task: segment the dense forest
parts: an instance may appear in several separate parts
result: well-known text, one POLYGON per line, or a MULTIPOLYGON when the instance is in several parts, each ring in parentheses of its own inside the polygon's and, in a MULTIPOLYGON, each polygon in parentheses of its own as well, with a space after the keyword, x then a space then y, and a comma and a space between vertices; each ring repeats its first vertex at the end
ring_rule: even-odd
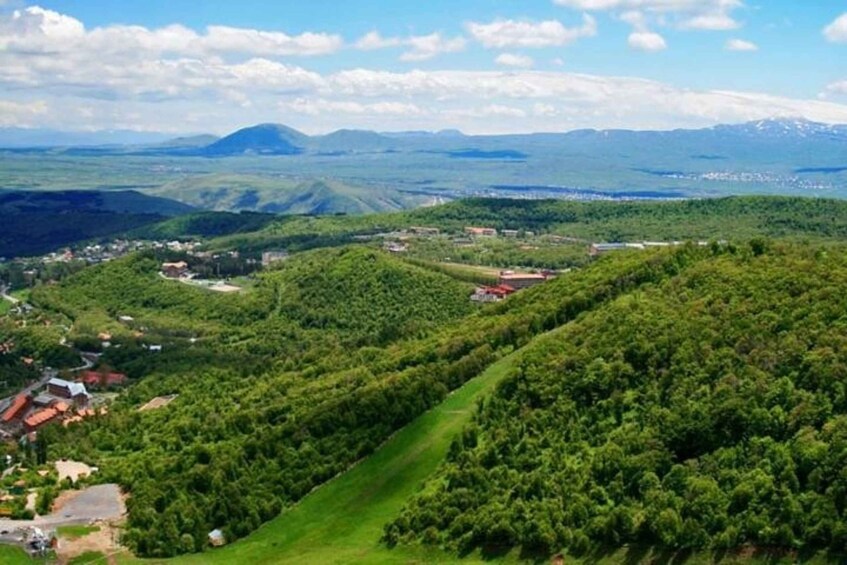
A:
MULTIPOLYGON (((517 369, 477 411, 473 424, 455 441, 439 473, 385 527, 386 544, 431 544, 462 552, 477 548, 521 548, 544 555, 639 542, 674 548, 734 547, 745 543, 792 548, 846 548, 845 496, 839 469, 845 410, 843 333, 847 276, 844 248, 834 241, 847 233, 847 204, 820 200, 737 198, 721 200, 642 204, 475 200, 398 214, 352 217, 187 216, 169 221, 161 234, 176 235, 182 228, 217 236, 206 250, 238 250, 248 258, 265 249, 288 249, 293 256, 272 268, 238 278, 243 291, 226 295, 158 276, 159 264, 170 257, 150 250, 71 274, 56 284, 36 286, 30 298, 45 323, 8 330, 15 336, 30 332, 41 341, 21 339, 16 347, 39 345, 59 353, 57 327, 69 327, 68 341, 82 350, 99 350, 104 333, 113 346, 102 350, 101 364, 126 372, 133 383, 113 401, 108 415, 69 427, 51 426, 41 432, 52 457, 73 457, 99 466, 98 480, 119 483, 129 495, 125 543, 140 556, 160 557, 205 550, 208 531, 220 527, 230 541, 243 537, 379 447, 387 438, 505 355, 515 354, 517 369), (581 268, 482 308, 467 300, 481 272, 427 259, 428 248, 410 257, 383 253, 371 241, 352 245, 355 237, 419 225, 459 234, 466 225, 483 225, 591 240, 711 240, 710 244, 611 254, 589 262, 580 241, 581 268), (164 409, 138 411, 152 397, 176 395, 164 409)), ((510 265, 519 246, 492 243, 484 249, 490 265, 510 265)), ((540 264, 576 261, 573 249, 537 251, 540 264)), ((444 242, 430 238, 434 258, 444 242)))
POLYGON ((641 542, 673 548, 733 548, 745 544, 790 548, 827 548, 840 553, 847 550, 847 483, 843 474, 847 428, 847 337, 847 262, 843 249, 759 243, 740 253, 719 252, 656 284, 649 284, 608 303, 524 349, 513 374, 506 379, 451 448, 449 461, 386 531, 389 543, 419 540, 464 551, 477 547, 518 547, 547 554, 564 549, 577 554, 597 546, 641 542))
POLYGON ((129 312, 140 324, 192 324, 197 332, 209 326, 197 343, 176 340, 155 356, 136 348, 140 358, 122 358, 134 350, 128 345, 109 353, 110 362, 147 376, 117 400, 108 416, 66 429, 54 428, 47 431, 52 454, 98 462, 103 480, 117 481, 130 493, 127 543, 141 555, 162 556, 203 549, 208 530, 222 526, 230 540, 243 536, 378 446, 383 440, 505 353, 588 309, 642 283, 663 278, 703 251, 660 256, 649 262, 634 255, 528 290, 514 300, 469 314, 469 287, 444 275, 432 273, 367 249, 346 248, 316 252, 268 273, 252 294, 214 297, 176 282, 149 280, 149 259, 137 258, 93 269, 34 295, 34 302, 75 315, 105 303, 110 313, 129 312), (139 413, 136 408, 154 396, 179 394, 165 410, 139 413), (279 292, 296 281, 301 288, 279 292), (181 294, 186 303, 167 302, 181 294))

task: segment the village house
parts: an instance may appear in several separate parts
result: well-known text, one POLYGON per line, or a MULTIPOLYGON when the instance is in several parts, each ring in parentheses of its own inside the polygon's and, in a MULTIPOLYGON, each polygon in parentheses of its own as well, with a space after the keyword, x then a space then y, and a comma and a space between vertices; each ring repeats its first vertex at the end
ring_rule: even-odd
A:
POLYGON ((497 230, 493 228, 487 227, 465 227, 465 233, 471 236, 478 237, 497 237, 497 230))
POLYGON ((526 288, 545 282, 548 278, 545 274, 531 273, 516 273, 509 271, 502 271, 498 279, 498 285, 506 285, 517 290, 526 288))
POLYGON ((517 238, 519 234, 518 230, 509 229, 505 229, 501 231, 501 233, 504 237, 511 238, 517 238))
POLYGON ((436 236, 440 234, 439 228, 414 226, 408 229, 409 233, 416 235, 425 236, 436 236))
POLYGON ((164 275, 169 278, 180 278, 184 276, 188 273, 188 264, 182 260, 178 262, 166 262, 162 264, 161 268, 164 275))
POLYGON ((498 302, 516 291, 513 287, 506 285, 499 285, 495 287, 481 287, 477 288, 471 297, 471 301, 483 303, 498 302))
POLYGON ((55 408, 52 407, 39 410, 29 415, 24 421, 24 426, 27 432, 31 432, 35 431, 40 427, 49 423, 59 418, 60 412, 55 408))
POLYGON ((89 399, 89 395, 83 383, 70 382, 63 379, 53 378, 47 382, 47 390, 48 394, 61 398, 72 400, 74 404, 81 406, 87 405, 89 399))
POLYGON ((126 384, 127 377, 125 374, 114 372, 104 372, 90 371, 90 370, 82 373, 79 381, 88 387, 92 387, 92 388, 113 386, 126 384))
POLYGON ((275 263, 287 260, 289 257, 289 253, 286 251, 267 251, 262 253, 262 266, 266 268, 275 263))
POLYGON ((29 394, 19 394, 14 400, 7 410, 5 411, 0 419, 5 425, 15 420, 19 419, 25 414, 27 409, 30 407, 32 399, 29 394))

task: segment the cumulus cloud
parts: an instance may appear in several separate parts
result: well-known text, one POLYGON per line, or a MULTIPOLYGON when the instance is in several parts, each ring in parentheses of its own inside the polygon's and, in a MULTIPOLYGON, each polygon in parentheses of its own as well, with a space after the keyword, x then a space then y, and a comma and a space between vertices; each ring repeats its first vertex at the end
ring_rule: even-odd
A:
POLYGON ((354 47, 360 50, 368 51, 400 46, 403 42, 402 39, 394 37, 385 38, 377 31, 371 31, 359 39, 354 45, 354 47))
POLYGON ((746 40, 738 39, 729 39, 725 45, 725 49, 730 51, 745 52, 751 52, 758 51, 758 46, 754 43, 746 40))
MULTIPOLYGON (((313 54, 322 49, 324 34, 285 36, 232 32, 240 28, 208 28, 202 34, 177 25, 154 29, 132 26, 111 26, 88 29, 78 20, 47 10, 27 10, 0 15, 0 124, 79 129, 129 129, 177 132, 213 130, 217 134, 245 124, 280 120, 308 131, 350 127, 406 129, 458 128, 477 133, 567 130, 586 127, 653 128, 693 127, 779 116, 800 116, 826 122, 847 122, 847 105, 837 103, 847 88, 839 82, 825 90, 832 99, 802 100, 751 93, 685 89, 655 81, 633 78, 531 70, 512 65, 509 69, 486 71, 463 70, 390 72, 376 69, 356 68, 320 73, 270 53, 293 49, 300 54, 313 54)), ((371 32, 355 43, 359 49, 400 48, 408 60, 418 61, 465 48, 466 39, 435 34, 396 39, 371 32)), ((615 0, 615 8, 635 8, 644 16, 643 29, 636 15, 626 16, 641 38, 634 40, 642 48, 664 46, 664 38, 651 38, 649 0, 624 2, 615 0)), ((523 55, 507 52, 514 64, 523 55)))
POLYGON ((821 95, 822 98, 826 98, 832 95, 838 96, 843 95, 847 96, 847 80, 842 80, 829 84, 821 95))
POLYGON ((466 41, 464 37, 446 38, 439 33, 433 33, 428 35, 411 37, 402 42, 410 48, 399 57, 403 61, 422 61, 427 60, 444 53, 453 53, 463 51, 466 45, 466 41))
POLYGON ((498 65, 519 68, 531 68, 534 64, 533 58, 523 55, 508 53, 502 53, 496 57, 495 61, 498 65))
POLYGON ((238 53, 261 56, 313 56, 334 53, 342 47, 343 41, 339 35, 308 32, 293 36, 277 31, 272 32, 224 26, 209 26, 202 35, 179 24, 153 29, 140 26, 116 25, 86 29, 83 23, 69 16, 36 6, 20 9, 0 19, 0 47, 10 53, 34 54, 73 53, 95 56, 106 54, 124 53, 138 56, 168 54, 194 57, 219 53, 238 53))
POLYGON ((630 34, 628 38, 628 44, 633 49, 646 52, 658 52, 666 49, 667 45, 663 37, 657 33, 646 31, 637 31, 630 34))
POLYGON ((824 35, 828 41, 836 43, 847 43, 847 13, 844 13, 826 27, 823 30, 824 35))
POLYGON ((531 48, 537 48, 568 45, 581 38, 594 36, 597 32, 597 27, 595 19, 585 13, 581 27, 567 27, 557 20, 550 20, 539 22, 508 20, 498 20, 488 23, 469 22, 465 25, 469 34, 486 48, 508 48, 512 47, 531 48))
POLYGON ((554 0, 555 4, 566 7, 586 11, 611 11, 618 14, 635 12, 643 14, 655 23, 662 23, 670 20, 679 27, 685 29, 712 30, 728 30, 740 27, 740 23, 732 17, 733 12, 743 6, 742 0, 554 0))
POLYGON ((0 99, 0 127, 19 126, 17 127, 33 125, 33 119, 48 112, 48 106, 45 101, 22 102, 0 99))

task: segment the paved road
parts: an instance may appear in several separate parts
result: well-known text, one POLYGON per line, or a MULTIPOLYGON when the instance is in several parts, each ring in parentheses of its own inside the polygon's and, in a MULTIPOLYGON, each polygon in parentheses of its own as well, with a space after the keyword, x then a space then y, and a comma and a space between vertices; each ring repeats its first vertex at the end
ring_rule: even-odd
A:
POLYGON ((13 531, 19 528, 38 527, 44 529, 52 529, 62 525, 83 524, 98 520, 112 520, 121 518, 125 513, 126 509, 122 499, 119 487, 114 484, 104 484, 90 487, 82 491, 78 495, 68 502, 57 512, 30 520, 18 520, 0 519, 0 543, 7 537, 14 537, 13 531))

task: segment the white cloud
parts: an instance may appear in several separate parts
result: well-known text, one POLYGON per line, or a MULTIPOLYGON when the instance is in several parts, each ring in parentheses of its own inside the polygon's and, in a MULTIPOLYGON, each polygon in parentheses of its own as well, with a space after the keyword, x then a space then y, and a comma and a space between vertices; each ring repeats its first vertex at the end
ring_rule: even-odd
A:
POLYGON ((401 116, 419 115, 425 113, 420 107, 414 104, 395 102, 382 102, 366 104, 354 101, 344 100, 329 100, 321 98, 298 98, 292 101, 280 103, 281 108, 312 115, 328 114, 332 115, 341 114, 350 114, 359 115, 368 114, 378 116, 392 115, 401 116))
MULTIPOLYGON (((289 50, 311 55, 325 48, 324 33, 281 37, 211 28, 199 33, 179 25, 151 29, 135 26, 111 26, 87 29, 76 19, 40 9, 11 12, 0 18, 0 124, 67 129, 127 129, 179 132, 212 130, 219 134, 248 123, 283 121, 308 131, 353 127, 380 129, 425 129, 458 128, 471 132, 561 131, 579 128, 657 128, 694 127, 780 116, 800 116, 826 122, 847 122, 847 104, 838 104, 847 89, 843 83, 832 84, 821 95, 832 99, 802 100, 751 93, 686 89, 644 79, 510 68, 496 71, 455 70, 394 72, 361 68, 320 73, 265 53, 289 50)), ((358 41, 357 48, 405 47, 407 59, 420 61, 442 53, 464 49, 466 40, 437 34, 396 39, 370 33, 358 41)), ((650 39, 653 13, 643 1, 636 9, 646 15, 643 29, 634 15, 625 16, 641 37, 635 42, 641 46, 665 46, 662 37, 650 39)))
POLYGON ((34 118, 44 114, 48 111, 48 106, 44 101, 20 102, 0 99, 0 127, 8 127, 12 126, 23 127, 32 126, 34 118))
POLYGON ((597 32, 596 21, 590 15, 584 14, 582 26, 568 28, 556 20, 537 22, 510 20, 496 20, 487 24, 472 22, 466 23, 466 28, 472 37, 487 48, 507 48, 511 47, 536 48, 568 45, 581 38, 594 36, 597 32))
POLYGON ((636 31, 644 31, 647 19, 660 24, 668 23, 668 17, 676 25, 683 29, 714 30, 728 30, 740 27, 740 23, 732 17, 732 13, 743 6, 742 0, 554 0, 555 4, 566 7, 586 11, 611 11, 621 14, 639 14, 643 21, 640 25, 636 25, 636 31))
POLYGON ((74 54, 96 58, 108 54, 125 54, 137 57, 157 55, 165 53, 195 57, 220 53, 239 53, 257 56, 307 56, 324 55, 336 52, 344 45, 339 35, 307 32, 293 37, 281 32, 219 26, 209 26, 203 35, 178 24, 155 29, 150 29, 140 26, 114 25, 87 30, 81 22, 69 16, 35 6, 0 17, 0 47, 11 53, 74 54))
POLYGON ((637 31, 630 34, 628 38, 628 44, 633 49, 646 52, 658 52, 666 49, 667 45, 663 37, 657 33, 645 31, 637 31))
POLYGON ((751 52, 758 51, 758 46, 754 43, 746 40, 738 39, 729 39, 725 45, 725 49, 730 51, 745 52, 751 52))
POLYGON ((354 45, 354 47, 360 50, 368 51, 400 46, 403 42, 402 39, 394 37, 385 38, 377 31, 371 31, 359 39, 354 45))
POLYGON ((821 98, 826 98, 831 95, 835 95, 838 96, 842 95, 847 96, 847 80, 843 80, 841 81, 835 82, 828 85, 825 90, 821 95, 821 98))
POLYGON ((828 41, 836 43, 843 43, 847 42, 847 13, 844 13, 826 27, 823 31, 824 35, 828 41))
POLYGON ((533 58, 523 55, 508 53, 502 53, 496 57, 495 61, 498 65, 519 68, 531 68, 534 64, 533 58))
POLYGON ((466 45, 466 41, 464 37, 445 38, 439 33, 432 33, 432 34, 421 36, 415 36, 405 39, 404 44, 411 48, 400 56, 400 60, 405 61, 422 61, 430 59, 438 55, 446 53, 453 53, 463 51, 466 45))

